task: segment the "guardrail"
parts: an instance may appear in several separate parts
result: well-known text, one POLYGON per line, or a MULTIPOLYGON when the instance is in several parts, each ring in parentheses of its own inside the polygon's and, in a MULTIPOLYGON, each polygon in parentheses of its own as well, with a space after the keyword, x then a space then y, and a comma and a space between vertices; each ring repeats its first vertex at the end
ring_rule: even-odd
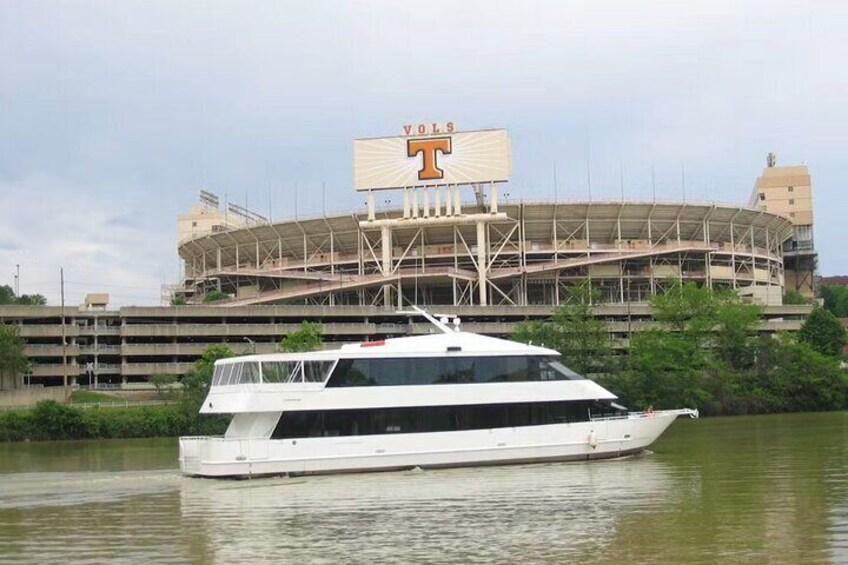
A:
POLYGON ((80 403, 71 403, 68 405, 77 408, 92 408, 94 407, 113 408, 134 407, 149 406, 168 405, 168 401, 164 400, 148 400, 136 401, 124 400, 126 401, 104 402, 80 403))

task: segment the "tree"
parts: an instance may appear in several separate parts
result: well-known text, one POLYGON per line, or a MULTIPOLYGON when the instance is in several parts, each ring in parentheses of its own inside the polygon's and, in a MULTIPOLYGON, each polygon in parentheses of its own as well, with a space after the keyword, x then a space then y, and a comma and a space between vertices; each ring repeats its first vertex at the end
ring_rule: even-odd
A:
POLYGON ((0 288, 0 305, 7 305, 16 303, 16 297, 12 288, 8 285, 2 285, 0 288))
POLYGON ((226 344, 215 344, 207 347, 191 369, 181 378, 182 394, 180 398, 181 412, 187 423, 187 428, 194 434, 202 434, 212 430, 219 429, 226 424, 221 417, 202 417, 199 413, 200 408, 209 391, 214 373, 214 365, 217 360, 235 356, 234 352, 226 344))
POLYGON ((709 359, 703 347, 683 334, 660 329, 651 329, 633 335, 624 370, 612 375, 605 381, 606 385, 629 405, 643 409, 652 405, 658 408, 697 407, 712 399, 707 387, 709 359))
POLYGON ((323 342, 322 333, 323 333, 321 324, 306 321, 302 321, 298 330, 287 335, 282 338, 278 347, 281 352, 301 352, 314 351, 320 349, 323 342))
POLYGON ((29 370, 30 366, 29 361, 24 352, 25 344, 24 340, 19 336, 18 328, 10 325, 0 324, 0 389, 17 388, 18 377, 29 370))
POLYGON ((802 305, 809 304, 810 300, 798 291, 793 289, 787 289, 783 296, 783 305, 802 305))
POLYGON ((677 281, 672 281, 671 286, 666 293, 653 295, 650 301, 656 320, 667 325, 673 330, 681 333, 694 340, 703 340, 712 329, 718 305, 711 290, 706 287, 699 287, 693 282, 681 284, 677 281))
POLYGON ((815 308, 807 317, 799 332, 799 340, 811 346, 815 351, 831 357, 841 357, 846 344, 846 331, 840 320, 831 312, 823 308, 815 308))
POLYGON ((209 290, 205 295, 203 301, 205 303, 210 303, 228 299, 229 297, 227 294, 218 290, 209 290))
POLYGON ((591 303, 596 297, 588 285, 574 285, 567 290, 566 303, 554 310, 551 320, 547 322, 531 321, 520 324, 511 336, 512 340, 526 343, 531 342, 537 345, 554 349, 561 353, 564 363, 578 373, 608 373, 613 358, 610 337, 606 322, 595 317, 591 303))
POLYGON ((154 387, 159 398, 164 398, 165 389, 171 386, 177 380, 176 376, 172 374, 163 373, 152 375, 148 380, 154 387))
POLYGON ((171 298, 170 302, 171 306, 182 306, 188 304, 184 295, 173 295, 171 298))
POLYGON ((716 303, 714 310, 713 345, 720 359, 729 370, 739 371, 752 366, 755 356, 755 344, 756 330, 759 325, 763 309, 760 305, 744 302, 737 294, 731 291, 714 294, 714 299, 716 303))
POLYGON ((794 337, 783 335, 776 338, 763 338, 758 351, 756 370, 746 384, 745 390, 749 411, 755 412, 837 410, 848 408, 848 373, 839 367, 839 360, 819 353, 806 343, 797 341, 794 337))
POLYGON ((848 286, 840 285, 834 285, 830 286, 821 286, 821 296, 824 301, 824 307, 837 317, 842 318, 848 317, 848 286))
POLYGON ((0 286, 0 305, 45 305, 47 302, 46 298, 40 294, 34 294, 30 295, 26 294, 16 297, 12 288, 8 285, 0 286))

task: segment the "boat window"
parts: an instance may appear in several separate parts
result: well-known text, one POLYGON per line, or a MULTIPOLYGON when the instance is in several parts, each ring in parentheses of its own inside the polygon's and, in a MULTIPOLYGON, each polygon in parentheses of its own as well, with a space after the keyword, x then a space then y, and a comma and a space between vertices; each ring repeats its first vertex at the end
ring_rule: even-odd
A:
POLYGON ((583 377, 567 368, 554 357, 530 356, 502 356, 458 357, 437 357, 424 360, 417 358, 392 358, 340 359, 327 385, 329 387, 372 386, 394 386, 411 385, 541 381, 582 379, 583 377))
POLYGON ((297 375, 299 380, 299 373, 298 368, 299 362, 295 361, 273 361, 262 363, 262 374, 263 382, 270 383, 289 383, 293 376, 297 375))
POLYGON ((281 439, 315 437, 438 432, 546 425, 588 421, 594 402, 585 400, 501 404, 386 408, 314 411, 292 411, 283 413, 272 434, 272 439, 281 439))
POLYGON ((586 378, 570 369, 558 361, 554 360, 545 360, 540 363, 541 376, 541 380, 563 380, 562 375, 568 380, 582 380, 586 378))
POLYGON ((255 383, 259 382, 259 368, 257 363, 253 362, 247 362, 242 364, 243 366, 240 378, 238 382, 239 384, 244 383, 255 383))
POLYGON ((216 366, 215 365, 212 382, 212 385, 215 386, 222 384, 221 379, 224 369, 225 365, 220 365, 216 366))
POLYGON ((242 363, 234 363, 230 365, 232 369, 228 374, 226 379, 225 384, 229 385, 238 384, 242 369, 242 363))
POLYGON ((224 385, 228 384, 229 375, 230 375, 233 369, 233 364, 225 364, 221 366, 221 372, 218 384, 220 385, 224 385))
POLYGON ((333 363, 332 361, 304 361, 303 366, 304 382, 318 382, 323 383, 326 378, 333 363))

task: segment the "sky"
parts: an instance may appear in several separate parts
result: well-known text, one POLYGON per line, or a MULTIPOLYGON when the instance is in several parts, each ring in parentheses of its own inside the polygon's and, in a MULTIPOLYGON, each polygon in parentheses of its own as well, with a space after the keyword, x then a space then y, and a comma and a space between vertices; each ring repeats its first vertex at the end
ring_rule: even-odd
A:
POLYGON ((65 272, 67 304, 78 304, 88 292, 109 292, 113 305, 158 305, 161 284, 179 282, 176 222, 204 189, 276 219, 361 209, 364 199, 352 189, 352 139, 400 134, 405 123, 454 121, 460 130, 505 127, 512 138, 513 176, 506 191, 512 199, 587 199, 589 170, 593 199, 620 199, 623 175, 625 198, 651 199, 653 169, 658 199, 745 203, 771 150, 781 164, 808 164, 814 182, 815 235, 822 275, 848 274, 845 183, 848 171, 848 1, 612 1, 242 2, 158 1, 84 2, 0 0, 0 284, 12 285, 19 265, 21 293, 39 293, 58 304, 60 267, 65 272))

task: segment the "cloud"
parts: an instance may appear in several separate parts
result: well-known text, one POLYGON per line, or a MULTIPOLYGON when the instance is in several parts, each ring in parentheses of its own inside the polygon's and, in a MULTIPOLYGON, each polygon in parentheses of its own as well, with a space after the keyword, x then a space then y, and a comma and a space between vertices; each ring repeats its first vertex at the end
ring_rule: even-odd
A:
MULTIPOLYGON (((113 294, 117 304, 135 301, 154 303, 158 301, 159 287, 164 273, 159 250, 173 245, 168 234, 136 227, 132 221, 116 223, 109 202, 99 201, 89 187, 71 186, 61 179, 46 175, 34 175, 12 184, 0 182, 0 191, 4 196, 4 220, 0 226, 0 241, 13 238, 20 243, 9 247, 0 246, 0 265, 21 265, 21 292, 42 293, 53 303, 59 302, 59 268, 65 269, 67 303, 78 304, 87 292, 107 291, 113 294)), ((138 209, 135 214, 145 214, 146 210, 138 209)))
MULTIPOLYGON (((622 168, 628 197, 649 197, 653 170, 660 198, 679 198, 684 176, 688 199, 745 202, 767 152, 776 150, 780 163, 808 162, 814 179, 817 205, 816 235, 824 273, 848 272, 848 259, 839 251, 846 155, 843 139, 848 117, 842 98, 848 84, 841 57, 848 47, 844 32, 848 4, 841 2, 752 1, 715 0, 708 2, 406 2, 262 4, 134 2, 57 5, 35 2, 0 3, 0 182, 0 239, 22 243, 28 260, 55 266, 71 257, 96 281, 113 264, 126 270, 107 274, 115 284, 148 286, 176 277, 175 221, 201 187, 278 218, 312 213, 350 210, 363 204, 351 187, 352 138, 398 133, 408 121, 453 119, 464 129, 507 126, 513 138, 514 177, 509 190, 514 197, 552 197, 554 167, 558 168, 558 195, 586 197, 589 164, 593 197, 618 197, 622 168), (7 201, 23 207, 42 206, 53 215, 13 208, 7 201)), ((9 272, 23 252, 1 250, 0 273, 9 272)), ((155 301, 159 295, 138 290, 133 300, 155 301)))

